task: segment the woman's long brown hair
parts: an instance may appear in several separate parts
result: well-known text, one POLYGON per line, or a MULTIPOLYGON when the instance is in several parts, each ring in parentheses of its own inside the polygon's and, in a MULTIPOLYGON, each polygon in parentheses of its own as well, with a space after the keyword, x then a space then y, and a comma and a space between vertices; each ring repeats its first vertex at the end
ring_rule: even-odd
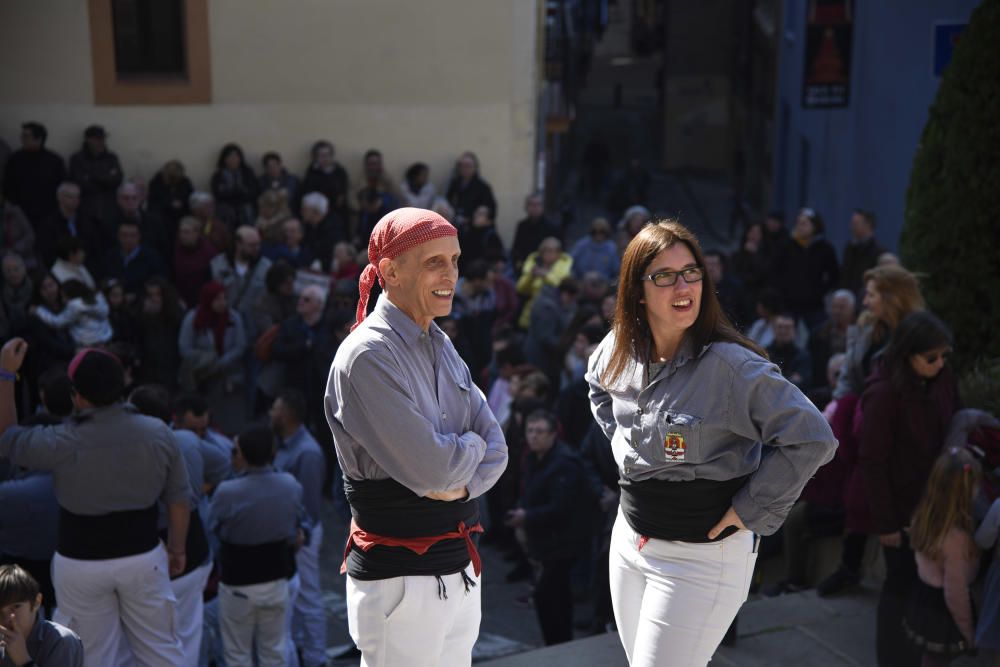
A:
MULTIPOLYGON (((674 218, 650 222, 632 239, 624 251, 620 273, 615 314, 612 328, 615 342, 608 364, 600 378, 605 387, 613 387, 631 363, 646 362, 651 334, 644 305, 640 302, 643 297, 642 278, 650 264, 658 254, 679 242, 687 246, 699 266, 704 267, 704 257, 696 236, 674 218)), ((696 352, 711 342, 731 342, 742 346, 767 359, 767 354, 761 347, 740 333, 729 321, 719 303, 715 287, 708 272, 704 270, 702 296, 698 317, 685 334, 685 339, 691 341, 696 352)))
POLYGON ((863 311, 857 323, 862 326, 873 324, 872 342, 879 343, 885 341, 893 332, 901 320, 911 313, 925 309, 925 303, 921 293, 917 276, 899 265, 876 266, 864 273, 863 280, 865 285, 872 281, 882 300, 883 316, 878 320, 868 311, 863 311))
POLYGON ((911 546, 914 551, 921 552, 935 560, 940 557, 943 543, 950 529, 954 527, 971 534, 973 530, 972 508, 974 491, 978 486, 981 475, 981 466, 966 449, 953 448, 942 453, 934 463, 922 497, 914 513, 910 533, 911 546))

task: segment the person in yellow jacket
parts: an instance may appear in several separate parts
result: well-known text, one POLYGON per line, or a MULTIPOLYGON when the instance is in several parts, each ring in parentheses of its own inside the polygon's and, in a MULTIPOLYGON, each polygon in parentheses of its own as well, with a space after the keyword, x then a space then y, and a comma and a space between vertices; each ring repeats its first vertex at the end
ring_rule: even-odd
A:
POLYGON ((571 275, 572 263, 572 257, 563 251, 561 241, 554 237, 548 237, 541 242, 537 251, 530 254, 523 265, 521 275, 516 285, 517 292, 527 299, 517 324, 522 328, 527 329, 529 324, 532 305, 545 284, 558 286, 562 279, 571 275))

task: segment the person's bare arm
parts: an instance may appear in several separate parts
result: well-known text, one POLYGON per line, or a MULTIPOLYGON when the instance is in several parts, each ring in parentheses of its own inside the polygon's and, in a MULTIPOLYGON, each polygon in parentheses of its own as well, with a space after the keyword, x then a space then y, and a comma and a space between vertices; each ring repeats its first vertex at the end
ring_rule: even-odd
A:
POLYGON ((0 381, 0 436, 9 428, 17 424, 17 417, 15 401, 15 378, 22 365, 29 345, 21 338, 11 338, 0 350, 0 372, 4 376, 0 381))
POLYGON ((167 548, 169 560, 169 572, 171 577, 175 577, 183 572, 186 566, 186 542, 190 519, 190 508, 186 502, 168 503, 168 539, 167 548))

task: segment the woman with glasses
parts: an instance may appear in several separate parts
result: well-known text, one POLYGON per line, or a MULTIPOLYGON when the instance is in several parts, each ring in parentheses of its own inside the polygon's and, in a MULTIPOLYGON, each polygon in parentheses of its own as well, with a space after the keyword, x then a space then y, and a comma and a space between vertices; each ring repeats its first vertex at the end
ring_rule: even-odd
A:
POLYGON ((594 416, 610 441, 620 475, 621 503, 612 538, 609 575, 616 623, 631 667, 662 665, 704 665, 709 661, 749 591, 759 536, 777 531, 808 478, 832 456, 836 443, 825 419, 756 345, 737 332, 723 314, 695 236, 677 221, 658 221, 645 226, 628 245, 623 256, 613 328, 591 357, 587 374, 594 416))
POLYGON ((881 543, 886 566, 886 574, 878 606, 876 644, 879 665, 920 665, 920 654, 907 640, 902 627, 902 621, 908 597, 917 580, 916 564, 907 534, 911 518, 926 484, 933 464, 943 445, 951 419, 960 405, 956 378, 945 362, 952 350, 952 336, 946 325, 928 311, 919 311, 902 318, 874 369, 861 399, 861 425, 859 463, 871 517, 871 527, 881 543))

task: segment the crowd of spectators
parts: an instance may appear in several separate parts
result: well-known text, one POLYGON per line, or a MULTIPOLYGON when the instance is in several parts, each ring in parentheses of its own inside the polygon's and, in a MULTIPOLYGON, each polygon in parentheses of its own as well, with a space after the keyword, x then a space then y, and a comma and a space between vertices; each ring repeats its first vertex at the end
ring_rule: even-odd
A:
MULTIPOLYGON (((589 630, 600 631, 612 620, 607 585, 607 542, 617 503, 617 474, 608 443, 591 418, 584 371, 592 351, 610 328, 622 249, 653 215, 643 201, 622 201, 613 216, 593 218, 582 238, 570 238, 570 228, 548 217, 542 194, 528 193, 509 245, 497 229, 498 203, 474 153, 462 152, 439 195, 427 164, 413 163, 396 182, 378 149, 366 151, 354 184, 329 141, 315 141, 300 178, 276 152, 265 152, 256 171, 238 144, 222 146, 210 184, 194 184, 178 160, 167 161, 148 184, 125 173, 101 126, 87 127, 82 147, 67 161, 46 147, 46 129, 38 123, 24 123, 20 143, 3 168, 0 216, 4 224, 0 340, 22 335, 31 344, 18 390, 19 410, 23 418, 40 411, 44 391, 80 347, 105 347, 126 366, 127 391, 144 384, 159 384, 175 395, 200 396, 222 432, 262 417, 286 388, 305 396, 301 421, 325 453, 327 494, 338 485, 333 450, 322 402, 330 362, 354 321, 358 281, 372 228, 384 214, 402 205, 432 208, 458 227, 462 256, 452 314, 438 322, 465 361, 505 430, 511 464, 487 497, 488 541, 505 551, 513 564, 508 580, 531 579, 535 563, 543 563, 534 601, 547 643, 571 638, 573 598, 590 600, 589 630)), ((932 334, 901 342, 896 336, 908 316, 924 309, 917 279, 875 240, 876 214, 857 208, 849 220, 850 240, 840 253, 823 237, 827 222, 812 208, 802 208, 789 220, 779 211, 745 228, 734 252, 707 248, 704 258, 726 313, 830 419, 842 444, 837 458, 811 483, 784 534, 789 576, 772 593, 805 588, 804 546, 815 534, 844 534, 844 564, 820 590, 829 595, 858 583, 865 536, 879 534, 889 566, 886 594, 897 601, 880 625, 902 614, 899 599, 916 578, 912 555, 898 538, 913 510, 960 401, 945 359, 952 346, 945 326, 935 320, 906 324, 932 334), (895 473, 908 442, 888 444, 902 409, 920 415, 922 427, 912 432, 921 449, 919 470, 901 481, 895 473), (938 370, 907 374, 911 358, 922 355, 938 370)), ((623 191, 647 192, 647 183, 623 191)))

